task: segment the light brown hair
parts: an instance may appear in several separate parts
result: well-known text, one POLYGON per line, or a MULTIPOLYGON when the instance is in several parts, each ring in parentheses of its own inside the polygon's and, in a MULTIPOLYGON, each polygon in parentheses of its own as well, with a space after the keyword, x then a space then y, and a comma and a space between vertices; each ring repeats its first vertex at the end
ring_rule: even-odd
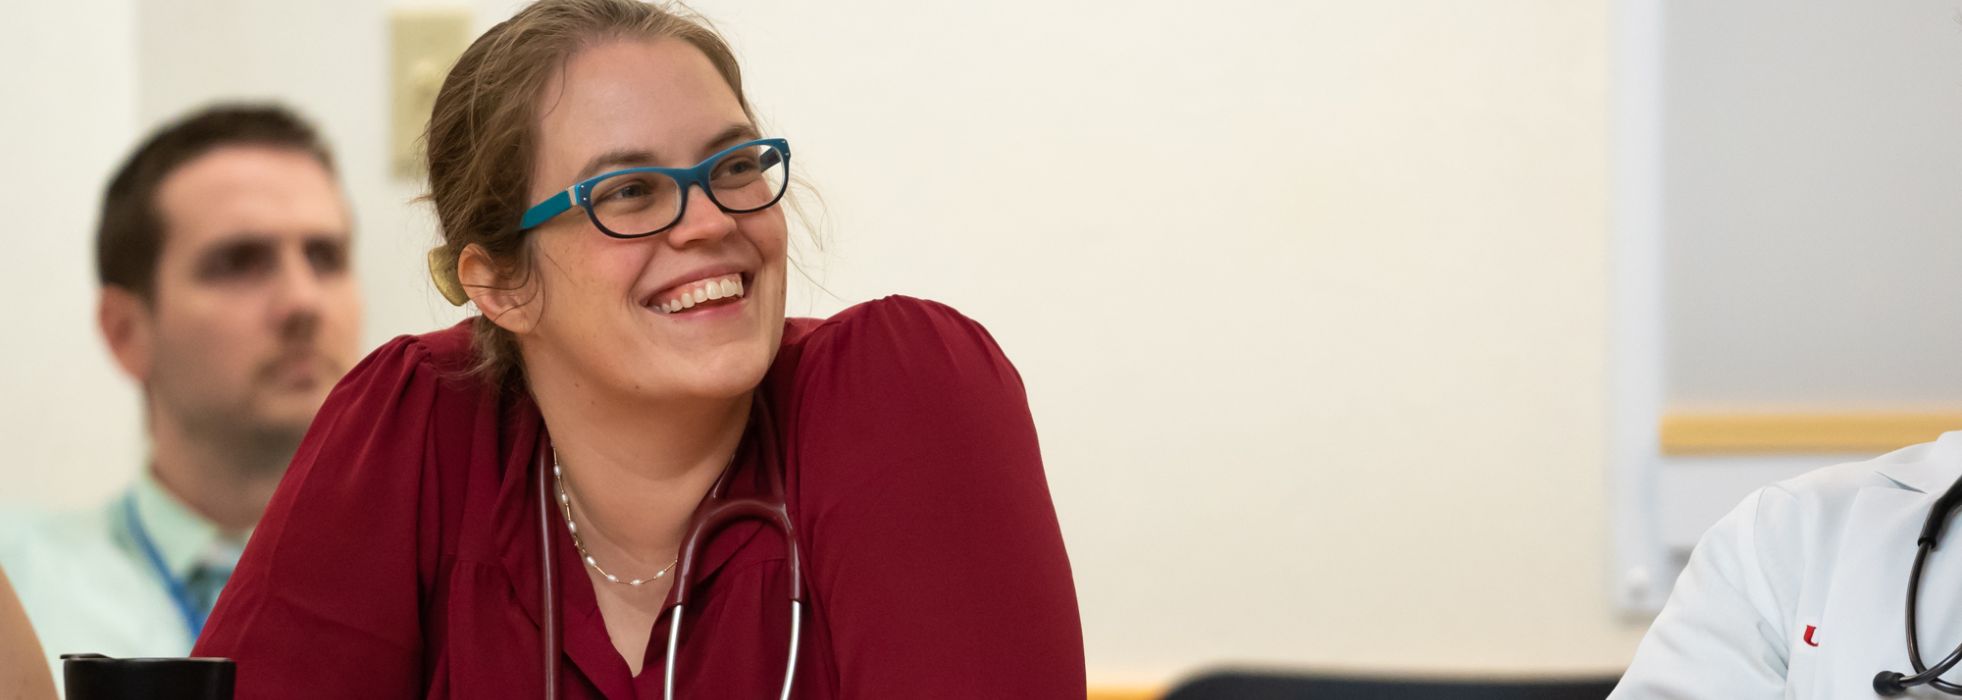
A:
MULTIPOLYGON (((539 96, 553 75, 576 51, 614 39, 680 39, 701 50, 733 91, 747 118, 756 122, 743 89, 739 67, 726 41, 695 13, 634 0, 540 0, 486 31, 462 54, 440 88, 425 136, 430 193, 444 242, 430 254, 430 266, 437 283, 454 302, 462 294, 456 266, 459 256, 469 245, 480 245, 512 288, 522 287, 531 270, 530 250, 517 226, 526 208, 537 138, 539 96)), ((478 373, 496 383, 520 377, 522 369, 514 336, 480 315, 472 321, 478 373)))

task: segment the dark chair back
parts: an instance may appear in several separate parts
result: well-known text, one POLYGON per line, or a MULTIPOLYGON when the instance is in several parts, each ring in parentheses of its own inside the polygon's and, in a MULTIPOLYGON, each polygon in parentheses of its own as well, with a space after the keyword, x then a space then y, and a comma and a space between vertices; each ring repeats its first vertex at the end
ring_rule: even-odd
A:
POLYGON ((1615 678, 1547 680, 1421 679, 1232 670, 1210 672, 1185 681, 1173 689, 1163 700, 1604 700, 1616 684, 1615 678))
POLYGON ((117 659, 95 654, 63 654, 62 659, 66 700, 233 700, 236 667, 232 660, 220 658, 137 658, 117 659))

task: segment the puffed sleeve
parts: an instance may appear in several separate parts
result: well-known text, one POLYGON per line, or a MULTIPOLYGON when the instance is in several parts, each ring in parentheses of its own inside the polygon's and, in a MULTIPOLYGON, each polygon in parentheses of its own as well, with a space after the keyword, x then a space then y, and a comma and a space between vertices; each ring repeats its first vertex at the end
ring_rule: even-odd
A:
POLYGON ((1019 375, 983 327, 943 305, 899 296, 849 309, 811 334, 798 373, 796 445, 789 446, 799 465, 791 487, 798 495, 811 591, 829 624, 842 698, 1082 698, 1085 694, 1082 636, 1071 571, 1044 474, 1036 433, 1019 375))
POLYGON ((1797 502, 1790 492, 1769 486, 1753 494, 1705 533, 1611 698, 1617 699, 1728 700, 1775 699, 1784 697, 1789 663, 1787 610, 1795 609, 1797 593, 1789 582, 1800 580, 1799 572, 1786 570, 1803 555, 1777 538, 1799 530, 1794 524, 1797 502))
POLYGON ((419 623, 419 564, 424 559, 417 524, 437 379, 415 339, 404 337, 383 346, 356 366, 329 395, 297 452, 195 648, 194 655, 228 657, 238 662, 238 698, 407 698, 421 696, 421 629, 419 623))

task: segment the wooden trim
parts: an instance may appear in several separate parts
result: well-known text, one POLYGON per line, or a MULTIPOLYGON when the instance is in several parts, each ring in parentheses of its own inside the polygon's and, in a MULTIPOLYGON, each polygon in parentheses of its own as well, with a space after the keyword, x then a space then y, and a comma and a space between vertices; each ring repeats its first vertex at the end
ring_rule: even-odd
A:
POLYGON ((1850 411, 1846 412, 1670 413, 1660 420, 1661 453, 1669 455, 1833 453, 1880 453, 1931 440, 1947 431, 1962 430, 1962 411, 1850 411))
POLYGON ((1126 687, 1107 686, 1103 687, 1090 687, 1088 693, 1088 700, 1157 700, 1163 697, 1166 691, 1162 689, 1135 687, 1126 687))

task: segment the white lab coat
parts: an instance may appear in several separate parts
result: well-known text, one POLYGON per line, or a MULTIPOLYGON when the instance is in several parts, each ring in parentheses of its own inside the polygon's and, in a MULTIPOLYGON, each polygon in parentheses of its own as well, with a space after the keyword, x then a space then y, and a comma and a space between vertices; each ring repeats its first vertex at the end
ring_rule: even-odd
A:
MULTIPOLYGON (((1905 597, 1917 537, 1934 500, 1962 476, 1962 431, 1865 462, 1830 467, 1757 490, 1705 534, 1611 699, 1736 700, 1790 698, 1847 700, 1876 697, 1870 681, 1882 669, 1910 673, 1905 646, 1905 597)), ((1962 522, 1953 521, 1923 569, 1919 619, 1923 663, 1934 664, 1962 641, 1962 522)), ((1946 698, 1938 691, 1921 686, 1901 697, 1946 698)), ((1962 667, 1946 678, 1962 684, 1962 667)))

